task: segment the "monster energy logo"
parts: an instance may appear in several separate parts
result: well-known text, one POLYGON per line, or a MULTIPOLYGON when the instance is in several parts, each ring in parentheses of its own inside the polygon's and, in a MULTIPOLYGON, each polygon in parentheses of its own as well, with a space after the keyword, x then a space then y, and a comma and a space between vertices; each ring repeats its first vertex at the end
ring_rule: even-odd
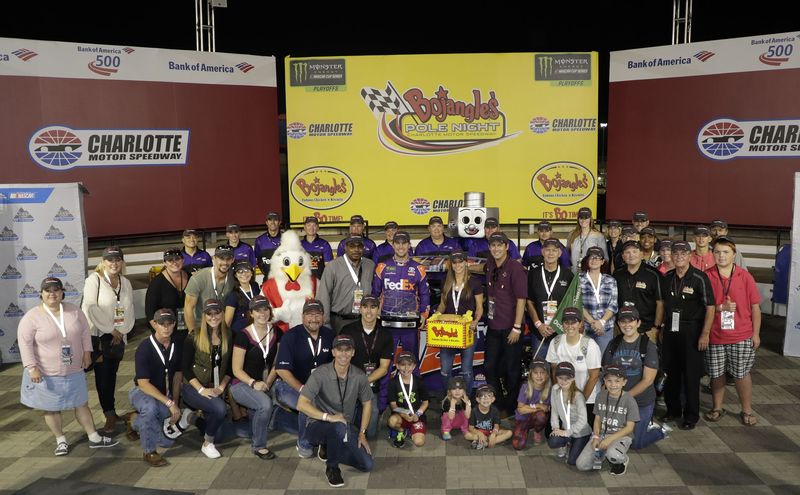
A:
POLYGON ((345 84, 345 59, 310 59, 301 61, 292 61, 290 64, 290 86, 340 86, 345 84))
POLYGON ((591 55, 587 53, 565 53, 561 54, 535 54, 535 80, 540 81, 586 80, 591 80, 591 55))
POLYGON ((552 75, 553 69, 553 57, 549 56, 537 56, 537 79, 548 79, 552 75))
POLYGON ((294 83, 298 85, 308 79, 308 62, 292 62, 292 69, 293 73, 294 83))

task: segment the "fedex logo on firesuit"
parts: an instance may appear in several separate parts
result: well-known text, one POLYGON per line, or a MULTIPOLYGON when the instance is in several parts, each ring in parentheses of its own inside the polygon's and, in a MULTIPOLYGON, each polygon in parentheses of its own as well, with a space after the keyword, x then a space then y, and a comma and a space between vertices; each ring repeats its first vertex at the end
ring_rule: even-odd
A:
POLYGON ((385 290, 415 291, 415 284, 406 279, 402 279, 397 282, 393 282, 387 279, 383 279, 385 290))

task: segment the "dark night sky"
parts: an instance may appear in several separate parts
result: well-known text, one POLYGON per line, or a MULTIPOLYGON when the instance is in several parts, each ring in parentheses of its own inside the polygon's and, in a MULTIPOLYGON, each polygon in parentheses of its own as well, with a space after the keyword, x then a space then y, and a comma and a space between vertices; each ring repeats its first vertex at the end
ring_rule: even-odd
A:
MULTIPOLYGON (((671 44, 672 1, 666 0, 649 0, 634 2, 589 2, 587 7, 578 2, 562 2, 562 7, 542 7, 533 1, 527 6, 489 3, 469 9, 466 2, 453 7, 444 4, 367 2, 360 7, 306 3, 270 2, 262 0, 228 0, 228 9, 217 9, 217 52, 276 56, 279 86, 283 80, 283 57, 289 56, 361 55, 419 53, 524 52, 547 51, 600 51, 600 116, 603 121, 607 113, 608 52, 612 51, 671 44)), ((194 0, 169 0, 151 1, 107 0, 103 2, 81 1, 47 3, 26 11, 25 15, 9 15, 8 10, 0 17, 0 37, 5 37, 195 50, 194 0)), ((739 3, 717 0, 694 0, 692 42, 800 30, 793 2, 751 2, 755 7, 730 8, 739 3)), ((284 111, 283 96, 280 92, 280 110, 284 111)))

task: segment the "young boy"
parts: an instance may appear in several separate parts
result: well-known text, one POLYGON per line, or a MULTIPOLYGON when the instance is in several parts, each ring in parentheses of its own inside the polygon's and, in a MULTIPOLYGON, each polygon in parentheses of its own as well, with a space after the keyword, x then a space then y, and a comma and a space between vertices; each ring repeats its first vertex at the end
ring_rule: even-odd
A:
POLYGON ((472 447, 479 450, 487 447, 491 448, 498 444, 512 437, 512 430, 501 429, 500 425, 500 414, 498 408, 492 404, 495 400, 495 393, 494 388, 490 385, 483 385, 477 389, 476 394, 477 407, 473 408, 469 420, 469 432, 464 435, 464 438, 472 442, 472 447))
POLYGON ((426 426, 424 414, 429 404, 427 393, 421 378, 412 374, 416 364, 415 356, 410 352, 404 350, 396 357, 397 376, 390 381, 388 389, 389 406, 393 412, 388 419, 388 425, 393 446, 397 448, 404 448, 406 436, 411 432, 411 439, 415 446, 420 447, 425 443, 426 426))
POLYGON ((615 364, 610 364, 604 368, 604 379, 605 389, 598 394, 594 407, 595 418, 592 438, 581 453, 577 460, 576 465, 579 470, 584 471, 601 468, 604 457, 611 463, 610 474, 615 475, 623 475, 626 471, 628 460, 627 452, 632 442, 632 437, 636 423, 640 420, 638 407, 634 398, 623 390, 627 381, 624 368, 615 364))

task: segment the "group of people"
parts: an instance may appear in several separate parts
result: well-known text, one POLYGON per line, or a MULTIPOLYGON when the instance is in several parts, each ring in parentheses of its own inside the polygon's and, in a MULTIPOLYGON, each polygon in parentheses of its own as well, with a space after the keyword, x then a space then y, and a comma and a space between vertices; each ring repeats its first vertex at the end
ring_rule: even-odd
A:
MULTIPOLYGON (((430 218, 427 236, 412 250, 410 233, 387 221, 381 245, 364 236, 364 218, 353 215, 348 236, 339 243, 336 259, 329 243, 318 236, 318 219, 307 217, 301 244, 310 256, 317 294, 302 306, 302 323, 284 332, 275 322, 274 308, 255 279, 257 265, 266 276, 272 255, 280 246, 280 216, 269 212, 266 232, 255 240, 255 249, 241 240, 238 225, 226 226, 227 244, 216 247, 213 257, 199 248, 197 231, 184 231, 182 248, 164 251, 164 267, 148 286, 144 307, 153 333, 135 351, 135 385, 128 395, 135 412, 126 417, 127 436, 141 442, 144 461, 153 467, 169 464, 157 447, 168 447, 192 424, 203 434, 202 453, 213 459, 222 455, 215 445, 232 436, 251 438, 252 453, 263 460, 276 457, 267 444, 277 413, 296 420, 297 452, 302 459, 316 455, 327 463, 326 476, 331 486, 343 486, 340 463, 368 472, 373 466, 369 441, 377 435, 380 412, 388 407, 386 423, 393 446, 423 445, 432 397, 416 369, 419 332, 432 314, 473 315, 468 330, 474 332, 482 321, 486 326, 484 365, 486 383, 473 390, 474 347, 440 350, 440 373, 447 390, 441 405, 441 438, 447 442, 458 429, 475 449, 490 448, 509 439, 515 449, 524 449, 532 432, 534 444, 546 443, 581 471, 600 467, 607 458, 613 474, 624 474, 628 448, 642 448, 664 438, 672 421, 688 431, 699 421, 700 377, 710 375, 713 404, 704 419, 717 422, 726 412, 722 407, 727 375, 735 384, 741 402, 741 423, 753 426, 751 369, 760 340, 759 294, 721 220, 694 230, 695 249, 686 242, 658 239, 644 212, 635 213, 631 227, 608 221, 607 236, 596 230, 590 209, 582 207, 565 246, 553 236, 549 222, 537 224, 538 238, 522 252, 502 231, 496 218, 486 218, 484 239, 447 238, 441 217, 430 218), (667 409, 661 425, 652 420, 656 401, 656 377, 666 377, 663 395, 667 409), (411 255, 445 257, 444 271, 429 271, 411 255), (534 358, 523 377, 523 333, 529 328, 534 358), (577 275, 577 304, 564 301, 577 275), (503 428, 504 420, 514 415, 514 427, 503 428), (454 374, 456 356, 460 357, 460 374, 454 374)), ((42 305, 29 311, 18 326, 23 366, 22 403, 43 411, 57 442, 56 456, 70 452, 60 425, 60 411, 73 407, 94 448, 116 444, 95 431, 87 405, 84 371, 92 368, 109 435, 120 420, 114 402, 117 372, 134 319, 132 289, 125 275, 122 249, 109 246, 95 272, 87 278, 81 308, 61 303, 63 287, 57 278, 42 281, 42 305)))

